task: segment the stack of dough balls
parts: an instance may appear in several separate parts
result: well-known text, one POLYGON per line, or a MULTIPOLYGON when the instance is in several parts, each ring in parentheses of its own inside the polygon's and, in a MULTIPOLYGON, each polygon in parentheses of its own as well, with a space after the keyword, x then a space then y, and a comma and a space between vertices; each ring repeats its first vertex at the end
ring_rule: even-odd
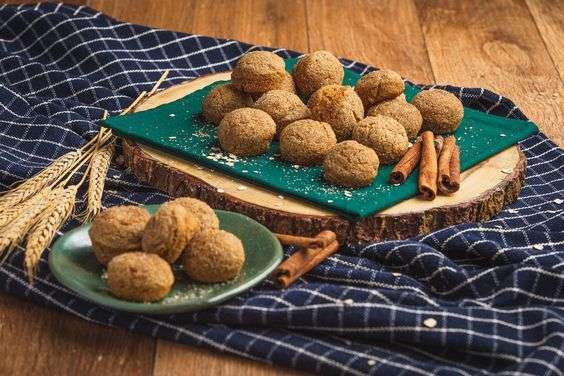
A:
POLYGON ((115 206, 104 211, 96 217, 89 232, 94 254, 100 263, 107 266, 107 281, 109 289, 116 297, 130 301, 151 302, 163 299, 170 291, 175 280, 171 264, 181 260, 187 275, 194 280, 206 283, 224 282, 235 278, 239 273, 245 260, 245 255, 242 242, 234 235, 219 229, 219 221, 214 211, 204 202, 191 198, 180 198, 163 204, 152 217, 144 208, 133 206, 115 206))
POLYGON ((422 91, 415 96, 412 103, 407 102, 404 93, 405 85, 401 76, 392 70, 384 69, 370 72, 361 77, 354 87, 343 85, 344 67, 334 55, 327 51, 317 51, 302 56, 296 64, 291 75, 286 72, 284 59, 271 52, 253 51, 242 56, 233 68, 231 84, 220 86, 211 91, 202 104, 204 116, 212 123, 218 125, 218 139, 223 151, 243 157, 256 156, 266 152, 275 138, 279 140, 281 158, 292 164, 305 166, 322 165, 324 177, 328 182, 345 187, 360 187, 370 185, 377 175, 379 164, 394 164, 402 158, 422 130, 430 130, 437 134, 454 132, 462 120, 464 111, 459 99, 447 91, 436 89, 422 91))

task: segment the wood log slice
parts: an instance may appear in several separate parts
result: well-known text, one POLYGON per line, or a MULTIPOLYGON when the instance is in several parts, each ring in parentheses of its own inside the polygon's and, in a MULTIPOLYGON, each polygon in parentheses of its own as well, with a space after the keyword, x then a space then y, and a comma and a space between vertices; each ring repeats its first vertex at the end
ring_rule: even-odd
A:
MULTIPOLYGON (((461 174, 461 189, 452 196, 439 196, 433 201, 425 201, 415 197, 359 221, 353 221, 332 212, 296 198, 284 197, 279 193, 220 172, 201 167, 194 163, 125 139, 123 150, 126 163, 140 180, 175 197, 190 196, 203 200, 212 207, 242 213, 256 220, 275 232, 311 236, 326 228, 337 232, 339 240, 354 243, 408 238, 460 223, 485 221, 489 219, 518 197, 525 177, 526 158, 517 145, 490 158, 461 174)), ((227 72, 203 77, 171 87, 155 94, 137 107, 135 111, 143 111, 178 99, 215 81, 229 79, 231 73, 227 72)))

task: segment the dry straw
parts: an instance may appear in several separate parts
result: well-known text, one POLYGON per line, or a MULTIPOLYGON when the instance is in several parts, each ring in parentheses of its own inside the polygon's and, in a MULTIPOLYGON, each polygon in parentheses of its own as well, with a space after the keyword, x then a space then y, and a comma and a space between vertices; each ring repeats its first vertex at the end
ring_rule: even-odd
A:
POLYGON ((115 150, 115 144, 112 142, 96 151, 93 156, 90 164, 89 185, 87 196, 87 207, 85 213, 80 217, 85 221, 90 221, 100 212, 102 205, 102 197, 105 183, 105 179, 110 166, 111 159, 115 150))
POLYGON ((34 271, 43 252, 49 245, 58 230, 73 213, 78 185, 73 185, 64 189, 52 203, 41 215, 40 219, 31 229, 27 238, 24 263, 28 277, 31 281, 33 278, 34 271))
POLYGON ((50 185, 66 171, 74 165, 81 156, 81 151, 72 151, 60 157, 41 172, 23 183, 16 188, 6 193, 0 197, 0 213, 18 204, 23 202, 37 193, 42 189, 50 185))

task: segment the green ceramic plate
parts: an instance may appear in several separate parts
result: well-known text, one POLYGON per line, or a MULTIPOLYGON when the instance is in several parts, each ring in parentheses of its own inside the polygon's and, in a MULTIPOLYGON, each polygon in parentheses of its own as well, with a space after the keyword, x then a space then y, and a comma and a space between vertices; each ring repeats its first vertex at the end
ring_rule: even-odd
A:
MULTIPOLYGON (((136 303, 118 299, 111 294, 103 277, 104 269, 97 261, 92 252, 88 231, 91 224, 86 224, 68 232, 56 241, 49 256, 50 269, 59 282, 89 301, 118 310, 147 314, 161 314, 186 312, 200 310, 214 306, 249 289, 265 279, 282 260, 282 247, 274 235, 266 227, 243 215, 225 211, 217 210, 221 229, 231 232, 242 240, 245 249, 246 259, 240 275, 232 281, 218 284, 202 284, 189 280, 183 272, 180 265, 173 265, 176 281, 168 296, 160 302, 150 303, 136 303)), ((157 210, 158 204, 145 207, 152 213, 157 210)))

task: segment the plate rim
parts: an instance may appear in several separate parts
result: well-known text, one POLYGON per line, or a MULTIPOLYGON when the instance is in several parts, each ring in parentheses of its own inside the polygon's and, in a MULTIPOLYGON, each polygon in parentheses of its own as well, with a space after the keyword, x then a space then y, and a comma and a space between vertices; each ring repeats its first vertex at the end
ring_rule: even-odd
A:
MULTIPOLYGON (((63 241, 69 237, 85 228, 88 229, 92 223, 85 223, 66 232, 54 242, 49 253, 48 262, 50 271, 59 283, 76 295, 94 304, 107 308, 118 311, 141 314, 164 314, 185 313, 198 311, 213 307, 254 287, 266 279, 277 266, 279 265, 283 258, 283 249, 279 241, 270 230, 263 225, 251 218, 240 213, 217 209, 213 209, 217 213, 238 216, 264 230, 268 233, 273 241, 274 249, 273 262, 268 265, 266 269, 256 275, 244 284, 215 297, 211 300, 190 305, 190 307, 186 307, 186 303, 172 304, 163 304, 162 301, 156 302, 147 302, 143 303, 124 300, 119 300, 119 304, 112 304, 112 299, 109 304, 102 302, 97 298, 101 295, 96 293, 92 293, 90 289, 83 289, 83 285, 78 284, 71 279, 65 278, 65 273, 57 265, 56 259, 63 241)), ((158 208, 161 204, 152 204, 150 205, 138 205, 147 208, 158 208)))

